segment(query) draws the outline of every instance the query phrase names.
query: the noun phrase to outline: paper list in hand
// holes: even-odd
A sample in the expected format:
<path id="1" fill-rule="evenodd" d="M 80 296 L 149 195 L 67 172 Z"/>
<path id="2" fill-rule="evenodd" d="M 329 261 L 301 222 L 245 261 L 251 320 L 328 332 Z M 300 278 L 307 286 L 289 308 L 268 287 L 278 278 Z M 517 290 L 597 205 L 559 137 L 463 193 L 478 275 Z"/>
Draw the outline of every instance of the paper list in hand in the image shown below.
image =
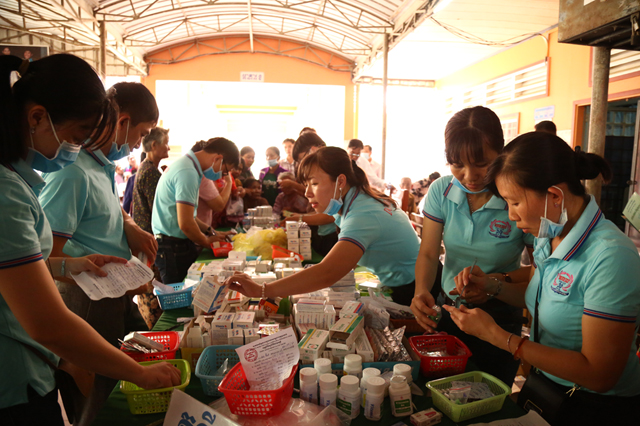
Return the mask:
<path id="1" fill-rule="evenodd" d="M 110 263 L 100 268 L 109 274 L 105 277 L 101 277 L 89 272 L 83 272 L 77 275 L 71 275 L 77 284 L 87 295 L 91 300 L 99 300 L 105 298 L 114 298 L 122 296 L 128 291 L 135 289 L 152 280 L 154 275 L 152 270 L 145 265 L 136 258 L 132 257 L 127 264 L 115 263 Z"/>
<path id="2" fill-rule="evenodd" d="M 298 363 L 300 355 L 295 334 L 292 327 L 236 349 L 241 363 L 251 389 L 256 390 L 270 390 L 279 388 L 285 379 L 289 377 L 292 367 Z"/>

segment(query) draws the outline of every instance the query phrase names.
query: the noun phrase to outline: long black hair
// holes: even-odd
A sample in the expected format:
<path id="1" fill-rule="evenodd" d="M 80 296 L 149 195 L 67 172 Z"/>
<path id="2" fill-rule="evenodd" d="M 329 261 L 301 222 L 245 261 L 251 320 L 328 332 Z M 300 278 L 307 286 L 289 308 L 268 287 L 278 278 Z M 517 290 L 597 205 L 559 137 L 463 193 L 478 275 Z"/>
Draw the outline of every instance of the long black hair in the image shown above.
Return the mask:
<path id="1" fill-rule="evenodd" d="M 570 192 L 577 196 L 583 196 L 587 193 L 580 180 L 593 179 L 601 175 L 606 183 L 611 180 L 612 174 L 611 168 L 605 159 L 595 154 L 572 150 L 570 146 L 560 138 L 548 133 L 536 131 L 518 136 L 505 147 L 501 155 L 496 158 L 489 167 L 485 179 L 488 186 L 495 194 L 499 194 L 495 185 L 495 179 L 499 176 L 505 177 L 521 187 L 545 194 L 550 186 L 566 183 Z"/>
<path id="2" fill-rule="evenodd" d="M 312 168 L 316 166 L 329 175 L 334 182 L 342 174 L 346 175 L 347 183 L 352 187 L 356 187 L 385 206 L 388 207 L 398 208 L 395 200 L 388 196 L 371 187 L 364 171 L 355 162 L 351 160 L 348 154 L 344 149 L 336 147 L 322 147 L 314 153 L 306 156 L 302 161 L 298 169 L 297 175 L 301 182 L 305 183 L 308 181 Z"/>
<path id="3" fill-rule="evenodd" d="M 0 162 L 7 163 L 18 160 L 27 151 L 27 146 L 21 138 L 23 133 L 24 119 L 21 114 L 29 103 L 41 105 L 46 109 L 53 123 L 60 123 L 70 120 L 83 120 L 95 118 L 95 127 L 90 144 L 91 148 L 98 148 L 103 144 L 110 140 L 117 115 L 113 105 L 107 99 L 103 84 L 93 68 L 85 61 L 75 56 L 67 54 L 56 54 L 31 62 L 23 61 L 16 56 L 0 56 Z M 10 79 L 13 71 L 19 72 L 22 76 L 12 87 Z"/>
<path id="4" fill-rule="evenodd" d="M 485 146 L 500 154 L 504 146 L 504 139 L 503 132 L 499 118 L 491 109 L 481 106 L 475 106 L 458 111 L 448 122 L 445 129 L 445 151 L 447 162 L 451 164 L 460 163 L 463 157 L 478 163 L 483 160 Z"/>

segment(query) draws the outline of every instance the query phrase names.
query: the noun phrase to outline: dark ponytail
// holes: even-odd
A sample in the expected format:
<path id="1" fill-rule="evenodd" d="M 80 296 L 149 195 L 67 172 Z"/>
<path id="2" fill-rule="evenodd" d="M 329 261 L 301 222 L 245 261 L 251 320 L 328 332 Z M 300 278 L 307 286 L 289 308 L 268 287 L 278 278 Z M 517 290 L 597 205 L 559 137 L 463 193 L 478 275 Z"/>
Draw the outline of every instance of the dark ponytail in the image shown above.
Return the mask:
<path id="1" fill-rule="evenodd" d="M 355 162 L 351 160 L 348 154 L 344 149 L 336 147 L 323 147 L 314 153 L 306 156 L 299 166 L 297 176 L 303 184 L 308 181 L 312 168 L 316 166 L 329 175 L 334 182 L 342 173 L 346 176 L 349 186 L 358 188 L 366 194 L 387 207 L 398 208 L 395 200 L 388 196 L 371 187 L 364 171 Z"/>
<path id="2" fill-rule="evenodd" d="M 593 179 L 601 175 L 606 183 L 612 179 L 611 168 L 605 159 L 595 154 L 572 150 L 570 146 L 557 136 L 542 132 L 529 132 L 516 138 L 506 146 L 502 153 L 490 166 L 487 173 L 485 182 L 494 193 L 498 194 L 495 184 L 495 179 L 499 176 L 506 177 L 521 187 L 545 194 L 549 187 L 562 183 L 566 183 L 571 193 L 577 196 L 583 196 L 587 193 L 580 180 Z"/>
<path id="3" fill-rule="evenodd" d="M 57 124 L 70 120 L 79 120 L 95 119 L 91 147 L 95 149 L 97 141 L 101 144 L 110 140 L 117 116 L 115 109 L 107 99 L 103 84 L 93 68 L 85 61 L 75 56 L 67 54 L 56 54 L 31 62 L 22 61 L 15 56 L 0 56 L 0 162 L 6 163 L 15 161 L 25 153 L 27 147 L 21 137 L 24 129 L 20 129 L 24 119 L 21 115 L 28 104 L 32 102 L 45 108 L 49 114 L 53 123 Z M 10 77 L 13 71 L 20 71 L 21 77 L 11 88 Z"/>

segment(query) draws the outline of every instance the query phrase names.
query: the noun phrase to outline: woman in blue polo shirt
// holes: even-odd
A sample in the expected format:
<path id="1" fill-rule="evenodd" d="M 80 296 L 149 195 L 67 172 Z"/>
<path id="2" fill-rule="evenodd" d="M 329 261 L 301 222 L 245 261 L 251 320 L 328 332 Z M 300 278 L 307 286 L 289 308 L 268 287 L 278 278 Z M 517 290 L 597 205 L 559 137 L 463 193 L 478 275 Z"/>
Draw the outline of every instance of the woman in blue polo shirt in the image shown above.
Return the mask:
<path id="1" fill-rule="evenodd" d="M 580 180 L 596 178 L 601 174 L 606 182 L 613 175 L 607 163 L 597 155 L 573 151 L 561 138 L 542 132 L 532 132 L 520 136 L 510 143 L 490 167 L 487 178 L 494 182 L 500 195 L 508 203 L 510 217 L 520 229 L 537 237 L 533 264 L 535 268 L 528 285 L 516 285 L 485 278 L 481 271 L 475 269 L 473 276 L 468 278 L 470 290 L 498 293 L 497 298 L 517 306 L 526 306 L 533 316 L 533 325 L 529 342 L 496 326 L 495 322 L 480 309 L 446 308 L 462 330 L 486 341 L 539 369 L 541 378 L 563 395 L 572 387 L 580 388 L 562 405 L 561 416 L 550 422 L 559 425 L 573 424 L 586 425 L 598 424 L 624 425 L 637 424 L 640 401 L 640 364 L 636 356 L 635 336 L 640 322 L 640 258 L 634 244 L 609 220 L 605 219 L 594 198 L 586 193 Z"/>
<path id="2" fill-rule="evenodd" d="M 157 368 L 144 368 L 100 337 L 91 327 L 67 309 L 56 288 L 52 276 L 71 278 L 70 274 L 91 271 L 104 276 L 99 267 L 108 262 L 125 260 L 110 256 L 94 255 L 72 259 L 49 258 L 53 242 L 51 228 L 37 198 L 45 183 L 35 171 L 54 172 L 74 162 L 81 145 L 93 134 L 101 134 L 106 127 L 113 125 L 115 114 L 107 100 L 102 82 L 91 67 L 81 59 L 71 55 L 54 55 L 32 62 L 24 61 L 12 56 L 0 56 L 0 208 L 3 214 L 0 223 L 0 368 L 0 424 L 29 425 L 35 424 L 64 425 L 59 404 L 53 369 L 39 357 L 36 352 L 57 366 L 61 357 L 82 367 L 111 377 L 134 381 L 144 387 L 164 387 L 179 382 L 179 373 L 169 363 Z M 105 141 L 91 140 L 90 145 L 98 146 Z"/>
<path id="3" fill-rule="evenodd" d="M 306 196 L 316 212 L 333 215 L 340 230 L 338 241 L 321 263 L 289 277 L 264 285 L 257 284 L 244 274 L 235 275 L 227 281 L 231 288 L 251 297 L 269 297 L 284 296 L 315 291 L 332 285 L 358 265 L 368 268 L 379 277 L 383 285 L 392 288 L 394 302 L 408 306 L 414 291 L 414 266 L 419 245 L 418 239 L 406 215 L 399 209 L 391 198 L 372 189 L 364 172 L 351 160 L 344 149 L 333 147 L 324 147 L 305 157 L 298 169 L 298 176 L 306 185 Z"/>
<path id="4" fill-rule="evenodd" d="M 416 274 L 416 292 L 411 307 L 419 323 L 428 331 L 433 331 L 437 324 L 427 317 L 436 313 L 431 308 L 436 302 L 431 293 L 436 277 L 442 242 L 445 248 L 445 259 L 441 282 L 442 289 L 437 299 L 437 305 L 451 304 L 455 293 L 455 278 L 459 273 L 475 264 L 496 278 L 517 282 L 527 281 L 529 268 L 520 269 L 520 257 L 525 245 L 533 243 L 533 237 L 523 234 L 508 217 L 506 203 L 488 191 L 483 183 L 488 165 L 503 150 L 504 140 L 500 120 L 494 112 L 487 108 L 479 106 L 461 110 L 450 119 L 445 130 L 445 142 L 446 156 L 453 176 L 444 176 L 430 185 L 423 211 L 424 219 L 420 252 L 415 266 Z M 450 319 L 447 313 L 443 311 L 443 317 L 437 326 L 438 330 L 457 336 L 469 347 L 479 368 L 499 378 L 509 385 L 513 382 L 519 364 L 485 342 L 461 332 Z M 500 325 L 516 334 L 520 333 L 523 320 L 522 310 L 511 306 L 484 293 L 464 292 L 465 303 L 481 306 L 495 318 Z"/>

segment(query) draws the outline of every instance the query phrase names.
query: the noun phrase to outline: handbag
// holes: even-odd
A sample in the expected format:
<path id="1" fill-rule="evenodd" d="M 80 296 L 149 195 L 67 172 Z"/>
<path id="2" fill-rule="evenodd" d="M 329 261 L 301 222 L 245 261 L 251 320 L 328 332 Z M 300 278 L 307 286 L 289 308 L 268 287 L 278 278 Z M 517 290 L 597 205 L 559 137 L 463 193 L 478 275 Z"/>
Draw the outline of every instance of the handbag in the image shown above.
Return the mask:
<path id="1" fill-rule="evenodd" d="M 580 388 L 576 385 L 567 391 L 543 374 L 538 369 L 533 367 L 518 396 L 517 404 L 526 411 L 534 410 L 550 424 L 552 425 L 556 424 L 564 404 L 573 394 L 574 391 Z M 539 341 L 538 336 L 538 310 L 540 293 L 536 297 L 533 341 Z"/>

